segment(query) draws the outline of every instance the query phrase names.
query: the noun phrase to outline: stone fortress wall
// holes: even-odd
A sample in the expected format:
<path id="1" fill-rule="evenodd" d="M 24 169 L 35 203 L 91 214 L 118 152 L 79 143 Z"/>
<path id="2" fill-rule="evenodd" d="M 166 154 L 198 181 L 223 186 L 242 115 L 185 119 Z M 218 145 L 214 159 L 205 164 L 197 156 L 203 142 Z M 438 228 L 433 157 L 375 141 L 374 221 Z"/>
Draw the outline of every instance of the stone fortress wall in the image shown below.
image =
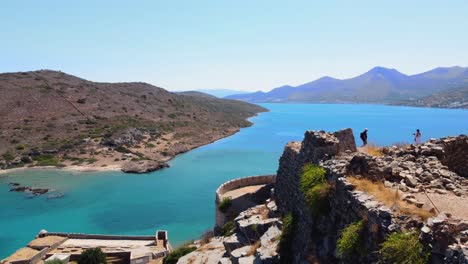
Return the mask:
<path id="1" fill-rule="evenodd" d="M 298 225 L 292 241 L 294 263 L 302 263 L 311 256 L 330 262 L 337 262 L 335 245 L 341 230 L 349 224 L 364 219 L 373 230 L 366 238 L 365 243 L 369 253 L 355 260 L 360 263 L 374 263 L 380 261 L 379 250 L 381 244 L 389 233 L 399 230 L 415 230 L 421 234 L 422 242 L 432 250 L 432 262 L 437 263 L 468 263 L 468 255 L 464 253 L 467 249 L 463 244 L 463 234 L 468 232 L 468 224 L 465 220 L 446 218 L 443 214 L 425 223 L 409 218 L 402 219 L 394 214 L 391 209 L 378 202 L 371 196 L 357 190 L 345 178 L 349 175 L 357 175 L 374 180 L 387 182 L 413 193 L 426 189 L 438 193 L 452 192 L 458 196 L 465 196 L 468 187 L 466 177 L 468 154 L 468 137 L 464 136 L 444 138 L 430 141 L 421 145 L 402 148 L 395 147 L 383 149 L 384 157 L 374 157 L 357 152 L 354 138 L 351 128 L 333 133 L 327 133 L 323 131 L 306 131 L 303 142 L 291 142 L 287 144 L 281 157 L 274 191 L 277 208 L 282 214 L 293 213 Z M 329 199 L 331 210 L 327 215 L 313 218 L 300 188 L 300 176 L 304 165 L 309 163 L 319 164 L 327 170 L 327 179 L 334 187 Z M 444 180 L 442 184 L 432 184 L 429 174 Z M 415 168 L 424 168 L 422 174 Z M 460 232 L 453 232 L 449 230 L 463 230 Z"/>
<path id="2" fill-rule="evenodd" d="M 258 204 L 263 202 L 271 196 L 271 190 L 276 180 L 276 175 L 262 175 L 258 176 L 253 176 L 242 178 L 234 179 L 224 183 L 216 191 L 215 204 L 216 216 L 215 233 L 230 217 Z M 237 197 L 231 199 L 231 205 L 227 211 L 223 213 L 218 208 L 218 207 L 226 193 L 251 186 L 258 186 L 260 185 L 266 185 L 253 192 L 248 192 Z"/>

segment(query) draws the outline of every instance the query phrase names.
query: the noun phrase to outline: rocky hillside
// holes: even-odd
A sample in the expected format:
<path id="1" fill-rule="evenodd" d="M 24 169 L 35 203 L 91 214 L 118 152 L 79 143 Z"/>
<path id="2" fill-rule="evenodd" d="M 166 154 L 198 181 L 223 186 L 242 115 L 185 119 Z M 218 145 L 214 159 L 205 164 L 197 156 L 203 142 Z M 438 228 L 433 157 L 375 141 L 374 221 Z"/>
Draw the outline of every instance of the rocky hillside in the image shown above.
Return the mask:
<path id="1" fill-rule="evenodd" d="M 191 253 L 179 258 L 178 263 L 286 263 L 435 263 L 468 263 L 468 137 L 464 135 L 431 140 L 421 145 L 394 146 L 370 149 L 357 149 L 351 128 L 332 133 L 321 131 L 306 131 L 303 142 L 291 142 L 287 144 L 281 157 L 271 197 L 261 204 L 236 213 L 228 210 L 234 209 L 234 199 L 221 202 L 217 209 L 223 209 L 232 219 L 214 231 L 219 236 L 198 241 L 192 245 Z"/>
<path id="2" fill-rule="evenodd" d="M 292 214 L 297 224 L 291 236 L 290 263 L 300 263 L 308 259 L 318 260 L 322 263 L 430 263 L 468 263 L 467 246 L 468 218 L 467 211 L 468 193 L 467 164 L 468 136 L 443 138 L 439 140 L 432 140 L 422 145 L 397 146 L 382 148 L 370 155 L 356 150 L 352 131 L 349 129 L 333 133 L 326 133 L 322 131 L 307 131 L 303 142 L 292 142 L 287 145 L 281 158 L 275 188 L 276 201 L 279 211 L 283 214 Z"/>
<path id="3" fill-rule="evenodd" d="M 241 100 L 249 102 L 301 102 L 324 103 L 389 103 L 404 100 L 415 99 L 462 85 L 468 84 L 468 68 L 458 67 L 438 68 L 422 73 L 414 75 L 407 75 L 400 72 L 395 69 L 390 69 L 382 67 L 375 67 L 367 72 L 353 78 L 347 79 L 338 79 L 330 77 L 323 77 L 314 81 L 294 87 L 288 85 L 276 88 L 268 92 L 260 92 L 232 95 L 225 98 Z"/>
<path id="4" fill-rule="evenodd" d="M 99 83 L 86 80 L 57 71 L 43 70 L 39 71 L 0 74 L 0 168 L 6 168 L 36 165 L 52 165 L 56 166 L 75 165 L 89 165 L 101 168 L 113 165 L 123 166 L 129 163 L 128 171 L 139 171 L 141 166 L 157 168 L 163 166 L 158 162 L 167 160 L 177 154 L 232 134 L 251 123 L 245 119 L 267 110 L 256 105 L 230 100 L 217 99 L 212 97 L 175 94 L 146 83 Z"/>
<path id="5" fill-rule="evenodd" d="M 422 107 L 450 108 L 468 108 L 468 86 L 461 88 L 450 89 L 445 91 L 439 92 L 429 96 L 414 100 L 409 100 L 401 101 L 394 104 L 396 105 L 402 105 Z"/>

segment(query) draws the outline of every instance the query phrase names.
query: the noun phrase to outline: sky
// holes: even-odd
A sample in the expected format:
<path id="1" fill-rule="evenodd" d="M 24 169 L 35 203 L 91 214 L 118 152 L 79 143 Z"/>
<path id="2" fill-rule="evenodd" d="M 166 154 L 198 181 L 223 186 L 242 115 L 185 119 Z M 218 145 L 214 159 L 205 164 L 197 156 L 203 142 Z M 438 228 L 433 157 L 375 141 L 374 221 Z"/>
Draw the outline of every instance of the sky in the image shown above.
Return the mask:
<path id="1" fill-rule="evenodd" d="M 406 74 L 420 73 L 439 66 L 468 66 L 468 0 L 441 1 L 359 0 L 328 1 L 222 0 L 165 1 L 151 0 L 144 1 L 94 0 L 67 1 L 59 0 L 5 0 L 0 3 L 0 73 L 44 69 L 58 70 L 90 80 L 110 82 L 138 81 L 147 82 L 169 90 L 181 90 L 225 88 L 246 91 L 267 90 L 284 85 L 298 85 L 325 76 L 348 78 L 361 74 L 376 66 L 395 68 Z"/>

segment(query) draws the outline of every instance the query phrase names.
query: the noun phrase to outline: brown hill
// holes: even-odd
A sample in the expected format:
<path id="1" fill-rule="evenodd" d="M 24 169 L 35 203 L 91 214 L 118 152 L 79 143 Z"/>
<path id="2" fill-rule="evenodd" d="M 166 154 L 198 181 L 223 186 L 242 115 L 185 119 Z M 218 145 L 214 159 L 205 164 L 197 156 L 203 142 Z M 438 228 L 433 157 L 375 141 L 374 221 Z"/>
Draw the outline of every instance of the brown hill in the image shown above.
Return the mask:
<path id="1" fill-rule="evenodd" d="M 177 154 L 232 134 L 242 128 L 250 125 L 246 118 L 267 110 L 256 105 L 230 100 L 175 94 L 146 83 L 99 83 L 89 81 L 57 71 L 42 70 L 40 71 L 0 74 L 0 166 L 3 162 L 3 168 L 28 165 L 78 165 L 94 163 L 94 166 L 122 165 L 127 161 L 140 162 L 144 160 L 164 161 Z"/>

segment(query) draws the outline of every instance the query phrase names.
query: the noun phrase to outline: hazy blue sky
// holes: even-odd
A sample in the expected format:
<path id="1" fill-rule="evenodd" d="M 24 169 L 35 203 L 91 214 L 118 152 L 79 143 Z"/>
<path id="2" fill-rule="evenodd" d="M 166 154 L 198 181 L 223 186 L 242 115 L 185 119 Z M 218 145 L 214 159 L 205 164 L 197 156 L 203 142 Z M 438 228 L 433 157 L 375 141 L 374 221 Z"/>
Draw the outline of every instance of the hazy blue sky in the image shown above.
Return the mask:
<path id="1" fill-rule="evenodd" d="M 378 0 L 362 1 L 271 1 L 240 0 L 146 1 L 123 1 L 5 0 L 0 3 L 0 72 L 46 69 L 59 70 L 95 81 L 145 81 L 171 90 L 213 88 L 227 88 L 245 90 L 266 90 L 286 84 L 297 85 L 325 75 L 341 78 L 352 77 L 377 65 L 395 68 L 406 74 L 418 73 L 439 66 L 468 66 L 468 1 L 382 1 Z"/>

